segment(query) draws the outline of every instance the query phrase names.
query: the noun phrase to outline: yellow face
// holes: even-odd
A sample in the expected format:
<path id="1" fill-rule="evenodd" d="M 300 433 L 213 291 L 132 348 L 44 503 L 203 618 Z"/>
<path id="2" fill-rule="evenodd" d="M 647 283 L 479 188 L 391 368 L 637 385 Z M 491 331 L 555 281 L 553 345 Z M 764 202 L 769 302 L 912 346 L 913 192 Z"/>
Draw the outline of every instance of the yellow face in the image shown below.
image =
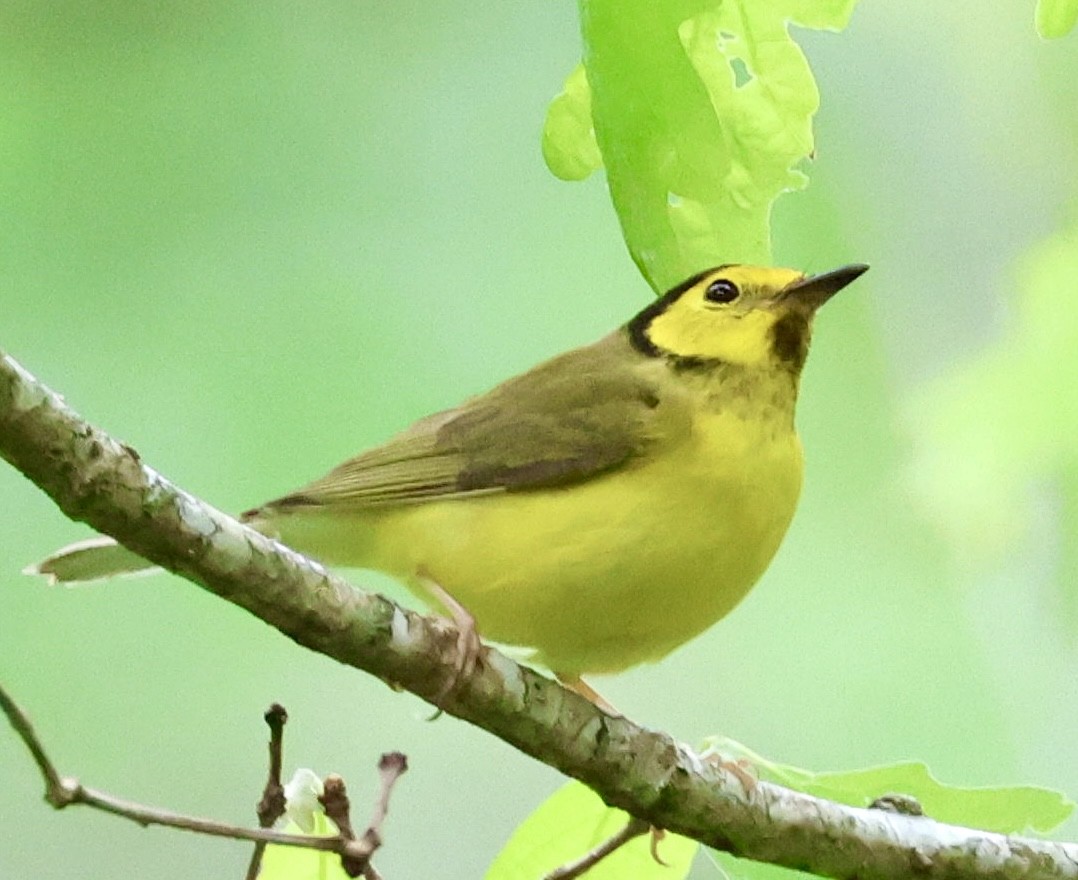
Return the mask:
<path id="1" fill-rule="evenodd" d="M 706 271 L 675 287 L 630 323 L 630 331 L 641 335 L 660 353 L 691 363 L 718 361 L 746 366 L 764 366 L 773 363 L 778 355 L 776 344 L 789 346 L 796 360 L 803 360 L 802 347 L 807 346 L 811 311 L 800 307 L 796 300 L 783 298 L 782 292 L 805 278 L 804 274 L 790 269 L 734 265 Z"/>
<path id="2" fill-rule="evenodd" d="M 833 295 L 868 270 L 865 264 L 853 264 L 810 277 L 794 270 L 743 265 L 728 265 L 706 270 L 677 285 L 634 317 L 626 327 L 632 346 L 649 356 L 666 358 L 677 369 L 706 368 L 722 364 L 754 368 L 782 369 L 798 374 L 807 355 L 812 319 L 817 309 Z"/>

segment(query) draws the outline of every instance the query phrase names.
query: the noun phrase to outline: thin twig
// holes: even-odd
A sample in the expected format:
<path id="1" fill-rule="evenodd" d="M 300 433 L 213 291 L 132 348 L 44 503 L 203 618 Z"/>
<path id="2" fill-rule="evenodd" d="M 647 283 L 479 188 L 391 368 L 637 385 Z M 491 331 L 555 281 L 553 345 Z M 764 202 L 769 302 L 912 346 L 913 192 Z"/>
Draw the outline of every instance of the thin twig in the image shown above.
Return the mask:
<path id="1" fill-rule="evenodd" d="M 262 861 L 267 844 L 261 840 L 255 843 L 245 876 L 245 880 L 256 880 L 260 872 Z"/>
<path id="2" fill-rule="evenodd" d="M 396 781 L 408 770 L 407 756 L 399 752 L 384 753 L 379 760 L 378 768 L 380 776 L 380 791 L 366 834 L 375 833 L 380 834 L 382 825 L 388 812 L 389 800 Z"/>
<path id="3" fill-rule="evenodd" d="M 347 794 L 347 789 L 342 777 L 336 774 L 328 774 L 323 781 L 323 793 L 317 798 L 324 810 L 327 817 L 336 825 L 342 836 L 351 840 L 355 840 L 355 834 L 351 824 L 350 811 L 350 801 Z"/>
<path id="4" fill-rule="evenodd" d="M 650 824 L 632 816 L 625 827 L 576 861 L 564 865 L 547 874 L 542 880 L 571 880 L 578 877 L 633 839 L 649 831 Z"/>
<path id="5" fill-rule="evenodd" d="M 330 774 L 323 780 L 323 793 L 318 799 L 322 805 L 326 815 L 337 827 L 341 837 L 352 842 L 357 842 L 351 822 L 350 813 L 350 802 L 343 778 L 335 774 Z M 380 841 L 371 842 L 365 839 L 358 842 L 359 850 L 354 857 L 342 857 L 342 868 L 349 877 L 357 877 L 363 874 L 370 861 L 370 857 L 377 848 Z"/>
<path id="6" fill-rule="evenodd" d="M 398 752 L 383 754 L 379 761 L 380 791 L 374 807 L 369 825 L 361 837 L 356 838 L 350 815 L 350 803 L 344 781 L 339 775 L 330 774 L 323 782 L 323 795 L 319 798 L 327 817 L 335 823 L 342 837 L 355 842 L 354 855 L 342 856 L 342 867 L 350 877 L 362 876 L 369 880 L 377 880 L 380 876 L 371 863 L 374 852 L 382 845 L 381 828 L 388 811 L 389 801 L 395 783 L 408 768 L 406 756 Z"/>
<path id="7" fill-rule="evenodd" d="M 372 856 L 374 850 L 381 846 L 383 841 L 381 829 L 388 812 L 389 800 L 396 782 L 408 769 L 407 757 L 401 752 L 384 753 L 379 760 L 380 791 L 368 827 L 360 840 L 371 848 Z M 367 880 L 381 880 L 381 876 L 369 858 L 363 869 L 363 877 Z"/>
<path id="8" fill-rule="evenodd" d="M 46 786 L 46 800 L 57 809 L 67 805 L 64 801 L 65 783 L 60 777 L 55 767 L 46 754 L 29 718 L 0 685 L 0 706 L 11 724 L 30 752 L 42 775 Z"/>
<path id="9" fill-rule="evenodd" d="M 288 718 L 287 711 L 279 703 L 273 703 L 263 716 L 270 729 L 269 756 L 269 768 L 266 786 L 256 809 L 260 827 L 269 829 L 285 813 L 286 805 L 285 793 L 281 780 L 283 757 L 283 730 Z M 260 841 L 256 843 L 244 880 L 256 880 L 260 871 L 266 844 Z"/>
<path id="10" fill-rule="evenodd" d="M 85 787 L 74 778 L 60 776 L 51 762 L 25 713 L 0 685 L 0 706 L 14 729 L 33 756 L 42 774 L 46 788 L 46 800 L 59 810 L 80 803 L 135 822 L 142 826 L 158 825 L 224 838 L 298 847 L 339 854 L 343 859 L 363 855 L 355 843 L 338 835 L 330 837 L 315 837 L 287 834 L 267 829 L 251 829 L 150 807 L 121 799 L 104 792 Z"/>
<path id="11" fill-rule="evenodd" d="M 269 756 L 269 767 L 267 781 L 263 794 L 256 809 L 260 827 L 272 827 L 275 822 L 285 814 L 286 805 L 284 788 L 281 781 L 283 758 L 283 731 L 288 718 L 287 710 L 278 703 L 273 703 L 264 714 L 264 720 L 270 729 Z"/>

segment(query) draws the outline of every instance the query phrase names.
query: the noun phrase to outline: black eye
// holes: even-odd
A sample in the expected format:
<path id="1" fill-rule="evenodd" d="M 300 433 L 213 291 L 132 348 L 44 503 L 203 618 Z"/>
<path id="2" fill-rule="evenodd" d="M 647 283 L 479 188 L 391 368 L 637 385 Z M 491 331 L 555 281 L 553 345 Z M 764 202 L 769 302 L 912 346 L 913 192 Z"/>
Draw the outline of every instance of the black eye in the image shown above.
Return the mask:
<path id="1" fill-rule="evenodd" d="M 710 302 L 723 304 L 732 302 L 738 298 L 740 294 L 738 287 L 732 282 L 724 279 L 720 279 L 712 282 L 707 288 L 704 295 L 705 299 Z"/>

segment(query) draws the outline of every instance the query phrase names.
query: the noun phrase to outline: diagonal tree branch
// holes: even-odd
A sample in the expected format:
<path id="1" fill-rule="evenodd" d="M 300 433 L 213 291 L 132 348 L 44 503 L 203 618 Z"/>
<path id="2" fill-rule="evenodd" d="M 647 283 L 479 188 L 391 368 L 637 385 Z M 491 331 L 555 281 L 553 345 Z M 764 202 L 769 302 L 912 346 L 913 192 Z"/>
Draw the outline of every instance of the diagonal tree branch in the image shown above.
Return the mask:
<path id="1" fill-rule="evenodd" d="M 626 718 L 607 716 L 576 694 L 491 650 L 473 674 L 450 690 L 439 708 L 490 732 L 533 757 L 589 785 L 610 805 L 622 808 L 639 819 L 736 855 L 847 880 L 889 880 L 893 878 L 1078 878 L 1078 845 L 1024 839 L 944 825 L 927 818 L 843 806 L 760 781 L 747 791 L 732 773 L 703 761 L 668 735 L 639 727 Z M 456 633 L 446 623 L 407 611 L 380 596 L 360 591 L 301 555 L 249 529 L 183 491 L 141 462 L 137 453 L 79 418 L 59 397 L 0 352 L 0 454 L 49 495 L 66 514 L 112 536 L 136 552 L 258 616 L 301 645 L 368 672 L 433 702 L 454 675 Z"/>

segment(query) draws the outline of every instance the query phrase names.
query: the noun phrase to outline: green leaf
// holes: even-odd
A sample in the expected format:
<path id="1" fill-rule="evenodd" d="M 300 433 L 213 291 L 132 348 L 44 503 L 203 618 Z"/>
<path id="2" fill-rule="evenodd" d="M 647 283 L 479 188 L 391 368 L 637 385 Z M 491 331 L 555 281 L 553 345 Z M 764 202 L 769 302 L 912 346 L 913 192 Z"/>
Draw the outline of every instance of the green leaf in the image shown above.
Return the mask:
<path id="1" fill-rule="evenodd" d="M 728 853 L 709 850 L 705 850 L 708 857 L 714 862 L 717 874 L 712 875 L 722 880 L 796 880 L 800 878 L 819 880 L 816 875 L 761 862 L 738 858 Z"/>
<path id="2" fill-rule="evenodd" d="M 1063 37 L 1072 30 L 1078 20 L 1078 0 L 1038 0 L 1035 15 L 1035 22 L 1037 31 L 1044 39 Z"/>
<path id="3" fill-rule="evenodd" d="M 621 226 L 633 258 L 655 290 L 662 291 L 702 267 L 724 262 L 770 262 L 769 223 L 772 203 L 782 191 L 803 188 L 807 178 L 795 167 L 814 151 L 811 121 L 820 100 L 807 60 L 787 31 L 790 21 L 811 28 L 841 29 L 849 19 L 855 0 L 725 0 L 685 0 L 657 3 L 652 0 L 580 0 L 587 82 L 573 75 L 551 106 L 544 132 L 544 155 L 552 171 L 562 178 L 579 179 L 600 165 L 590 143 L 598 145 Z M 583 115 L 590 102 L 591 126 Z"/>
<path id="4" fill-rule="evenodd" d="M 578 782 L 570 782 L 558 790 L 532 813 L 516 830 L 487 872 L 485 880 L 535 880 L 558 867 L 577 860 L 624 828 L 629 819 L 627 813 L 606 806 L 596 794 Z M 658 853 L 668 866 L 659 865 L 651 856 L 649 835 L 634 838 L 586 873 L 588 880 L 619 880 L 630 877 L 634 880 L 680 880 L 687 875 L 700 844 L 692 840 L 669 834 L 659 841 Z"/>
<path id="5" fill-rule="evenodd" d="M 986 787 L 958 787 L 945 784 L 936 779 L 922 762 L 908 762 L 844 772 L 814 772 L 768 760 L 731 739 L 720 737 L 708 741 L 708 752 L 716 754 L 727 760 L 744 759 L 750 762 L 762 778 L 793 789 L 852 806 L 864 807 L 883 795 L 896 794 L 911 796 L 919 801 L 926 815 L 940 822 L 963 825 L 1006 834 L 1023 832 L 1028 828 L 1045 833 L 1069 818 L 1075 804 L 1058 792 L 1034 786 Z"/>
<path id="6" fill-rule="evenodd" d="M 290 846 L 268 845 L 264 853 L 259 880 L 348 880 L 348 876 L 342 868 L 340 857 L 336 854 Z M 314 829 L 311 836 L 333 836 L 338 833 L 335 825 L 323 814 L 315 814 L 314 819 Z M 289 822 L 282 830 L 286 833 L 300 835 L 304 834 L 303 830 L 293 822 Z"/>
<path id="7" fill-rule="evenodd" d="M 602 157 L 595 139 L 591 111 L 591 97 L 583 65 L 578 65 L 567 79 L 563 91 L 550 103 L 542 135 L 542 148 L 544 160 L 553 174 L 563 180 L 570 181 L 582 180 L 602 167 Z"/>

